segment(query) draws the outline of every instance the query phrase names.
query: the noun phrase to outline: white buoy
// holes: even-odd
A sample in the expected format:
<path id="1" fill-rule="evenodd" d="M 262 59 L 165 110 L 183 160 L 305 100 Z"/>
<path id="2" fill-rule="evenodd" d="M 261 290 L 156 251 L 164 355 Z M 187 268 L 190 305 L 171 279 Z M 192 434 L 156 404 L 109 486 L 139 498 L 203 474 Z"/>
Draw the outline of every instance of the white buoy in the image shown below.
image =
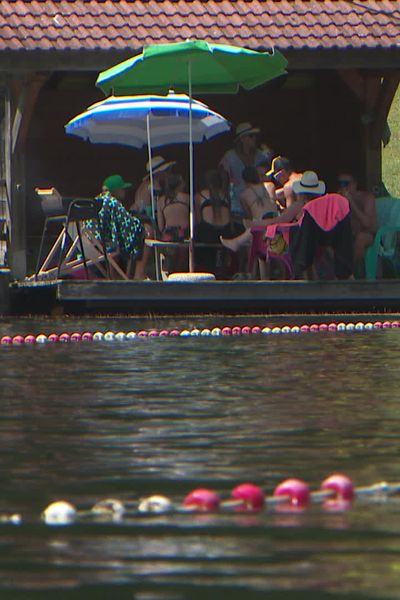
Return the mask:
<path id="1" fill-rule="evenodd" d="M 65 525 L 70 524 L 74 522 L 77 516 L 77 512 L 75 507 L 68 502 L 64 501 L 56 501 L 47 506 L 45 510 L 43 511 L 41 516 L 45 523 L 49 525 Z"/>
<path id="2" fill-rule="evenodd" d="M 120 500 L 111 498 L 107 498 L 98 502 L 91 508 L 91 512 L 97 515 L 105 517 L 110 517 L 113 519 L 121 519 L 125 512 L 126 512 L 124 504 Z"/>
<path id="3" fill-rule="evenodd" d="M 173 509 L 173 505 L 170 499 L 164 496 L 160 495 L 154 495 L 147 498 L 142 499 L 139 504 L 138 509 L 139 512 L 147 512 L 162 513 L 169 512 Z"/>

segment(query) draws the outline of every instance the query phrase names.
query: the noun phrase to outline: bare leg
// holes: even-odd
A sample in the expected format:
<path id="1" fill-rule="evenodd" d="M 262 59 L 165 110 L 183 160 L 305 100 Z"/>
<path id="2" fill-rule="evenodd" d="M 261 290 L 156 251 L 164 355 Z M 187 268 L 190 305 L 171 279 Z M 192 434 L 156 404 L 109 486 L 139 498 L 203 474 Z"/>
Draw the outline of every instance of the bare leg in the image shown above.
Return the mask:
<path id="1" fill-rule="evenodd" d="M 237 252 L 242 246 L 249 245 L 252 240 L 252 235 L 250 229 L 246 229 L 244 232 L 235 238 L 230 239 L 220 236 L 220 240 L 223 246 L 227 247 L 229 249 L 234 252 Z"/>
<path id="2" fill-rule="evenodd" d="M 142 280 L 146 279 L 146 269 L 148 261 L 150 257 L 154 250 L 145 244 L 144 243 L 142 255 L 140 259 L 136 261 L 135 266 L 134 280 Z M 154 231 L 152 227 L 146 223 L 144 226 L 145 232 L 145 237 L 151 239 L 154 235 Z"/>

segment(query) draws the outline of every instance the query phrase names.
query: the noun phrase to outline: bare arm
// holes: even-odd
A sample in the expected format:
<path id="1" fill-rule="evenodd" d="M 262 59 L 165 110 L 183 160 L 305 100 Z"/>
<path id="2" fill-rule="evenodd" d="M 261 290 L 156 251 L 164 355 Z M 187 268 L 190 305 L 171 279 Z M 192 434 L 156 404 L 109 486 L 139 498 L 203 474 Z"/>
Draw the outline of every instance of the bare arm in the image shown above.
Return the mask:
<path id="1" fill-rule="evenodd" d="M 164 197 L 162 197 L 158 199 L 157 204 L 157 223 L 159 231 L 163 231 L 165 226 L 164 210 L 164 203 L 165 205 Z"/>
<path id="2" fill-rule="evenodd" d="M 366 192 L 360 192 L 360 196 L 361 202 L 356 202 L 350 194 L 349 194 L 348 198 L 352 211 L 365 230 L 371 233 L 375 233 L 377 229 L 376 203 L 375 198 L 372 193 Z"/>
<path id="3" fill-rule="evenodd" d="M 266 226 L 279 223 L 289 223 L 297 219 L 300 214 L 304 203 L 297 201 L 284 210 L 279 216 L 268 219 L 253 221 L 252 225 L 256 226 L 261 225 L 266 225 Z"/>

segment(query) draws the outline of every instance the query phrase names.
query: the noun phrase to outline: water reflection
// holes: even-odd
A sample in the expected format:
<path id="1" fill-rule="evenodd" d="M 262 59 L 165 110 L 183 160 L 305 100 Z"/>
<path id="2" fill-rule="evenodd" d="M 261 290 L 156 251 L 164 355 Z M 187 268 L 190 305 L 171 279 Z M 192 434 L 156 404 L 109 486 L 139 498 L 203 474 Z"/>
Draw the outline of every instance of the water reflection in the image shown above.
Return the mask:
<path id="1" fill-rule="evenodd" d="M 132 342 L 1 348 L 1 364 L 0 465 L 2 477 L 1 512 L 19 511 L 26 520 L 21 527 L 1 526 L 0 597 L 45 598 L 47 594 L 82 594 L 82 598 L 101 598 L 118 589 L 118 598 L 158 598 L 235 597 L 308 598 L 397 598 L 400 584 L 398 502 L 358 502 L 349 513 L 330 513 L 317 505 L 299 514 L 284 514 L 269 510 L 258 514 L 183 515 L 143 518 L 130 517 L 114 524 L 84 522 L 62 529 L 47 528 L 38 519 L 45 504 L 62 497 L 85 509 L 101 498 L 116 497 L 129 502 L 153 493 L 163 493 L 178 501 L 195 486 L 211 486 L 227 497 L 233 487 L 244 480 L 259 483 L 269 494 L 280 480 L 289 476 L 305 478 L 315 488 L 331 471 L 346 471 L 360 486 L 382 480 L 400 480 L 398 457 L 400 365 L 400 332 L 395 330 L 349 334 L 327 334 L 234 338 L 143 339 Z M 27 322 L 2 322 L 3 333 L 14 332 L 72 330 L 71 323 Z M 74 322 L 75 330 L 129 330 L 127 321 Z"/>

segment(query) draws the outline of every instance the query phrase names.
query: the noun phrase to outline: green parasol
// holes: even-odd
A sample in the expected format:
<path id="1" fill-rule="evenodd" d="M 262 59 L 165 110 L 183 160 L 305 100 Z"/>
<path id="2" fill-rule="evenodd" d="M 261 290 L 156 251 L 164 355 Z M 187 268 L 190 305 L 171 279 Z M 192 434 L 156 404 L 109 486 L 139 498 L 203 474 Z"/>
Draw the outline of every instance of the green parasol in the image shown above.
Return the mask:
<path id="1" fill-rule="evenodd" d="M 145 46 L 142 53 L 114 66 L 99 74 L 96 84 L 107 95 L 111 93 L 117 95 L 150 93 L 167 94 L 171 88 L 177 92 L 188 93 L 190 84 L 193 93 L 237 93 L 240 87 L 250 90 L 285 73 L 287 61 L 279 51 L 259 52 L 244 48 L 226 45 L 218 45 L 198 40 L 189 40 L 185 42 Z"/>
<path id="2" fill-rule="evenodd" d="M 259 52 L 235 46 L 213 44 L 199 40 L 190 40 L 179 43 L 152 45 L 145 47 L 142 53 L 127 60 L 99 74 L 96 84 L 106 94 L 122 95 L 131 94 L 167 94 L 172 89 L 177 92 L 188 93 L 190 100 L 193 93 L 225 93 L 234 94 L 238 92 L 240 87 L 249 90 L 285 74 L 287 61 L 279 51 Z M 192 123 L 190 111 L 189 120 L 189 143 L 190 199 L 191 206 L 190 217 L 190 270 L 194 270 L 193 253 L 194 219 L 194 204 Z"/>

